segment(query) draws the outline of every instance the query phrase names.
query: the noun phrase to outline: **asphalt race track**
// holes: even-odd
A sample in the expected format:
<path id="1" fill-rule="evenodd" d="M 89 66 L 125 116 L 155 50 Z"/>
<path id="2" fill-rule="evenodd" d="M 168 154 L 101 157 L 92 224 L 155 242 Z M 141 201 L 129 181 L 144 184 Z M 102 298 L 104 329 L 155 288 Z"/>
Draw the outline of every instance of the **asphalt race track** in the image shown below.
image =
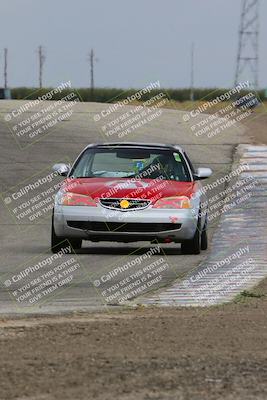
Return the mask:
<path id="1" fill-rule="evenodd" d="M 102 310 L 106 305 L 106 301 L 100 291 L 108 288 L 103 285 L 98 289 L 91 283 L 120 263 L 125 263 L 146 252 L 152 246 L 148 243 L 119 244 L 106 242 L 98 243 L 83 242 L 83 246 L 77 255 L 63 255 L 65 260 L 73 258 L 82 266 L 82 273 L 76 277 L 76 281 L 65 285 L 63 290 L 55 294 L 51 293 L 47 295 L 45 303 L 37 303 L 34 308 L 29 309 L 16 300 L 4 283 L 14 272 L 22 270 L 24 265 L 29 265 L 30 260 L 39 260 L 49 256 L 51 210 L 39 218 L 37 213 L 32 222 L 25 218 L 18 219 L 15 211 L 23 201 L 23 193 L 22 188 L 35 181 L 35 177 L 46 176 L 51 172 L 51 166 L 57 162 L 73 162 L 77 155 L 87 144 L 104 141 L 119 141 L 115 134 L 105 138 L 105 128 L 97 120 L 102 110 L 106 109 L 108 105 L 96 103 L 82 103 L 75 105 L 72 115 L 66 116 L 43 135 L 37 135 L 31 140 L 26 135 L 16 136 L 13 120 L 7 121 L 11 111 L 20 107 L 27 101 L 1 101 L 0 106 L 1 169 L 0 186 L 1 193 L 0 230 L 1 247 L 0 260 L 0 310 L 2 314 L 31 312 L 36 313 L 64 312 L 78 310 Z M 174 143 L 184 146 L 196 166 L 206 166 L 212 168 L 216 178 L 222 176 L 230 170 L 236 145 L 240 143 L 247 143 L 241 126 L 227 128 L 219 135 L 209 138 L 204 135 L 197 137 L 190 129 L 190 123 L 184 121 L 184 112 L 165 108 L 158 117 L 138 128 L 134 133 L 124 136 L 120 141 L 138 141 L 156 143 Z M 164 256 L 171 268 L 164 271 L 161 285 L 164 286 L 196 267 L 206 256 L 206 251 L 198 256 L 182 256 L 178 245 L 172 244 L 161 245 Z M 45 200 L 44 187 L 41 185 L 31 193 L 37 200 L 38 194 Z M 30 118 L 38 112 L 38 107 L 23 113 L 23 120 Z M 20 193 L 22 197 L 9 204 L 11 193 Z M 112 113 L 112 118 L 125 114 L 125 108 Z M 216 226 L 216 220 L 210 228 L 210 237 Z M 115 286 L 119 278 L 114 277 L 112 282 Z M 42 109 L 44 116 L 52 111 Z M 153 261 L 162 256 L 153 254 Z M 203 114 L 198 120 L 205 118 Z M 137 266 L 132 268 L 132 273 Z"/>

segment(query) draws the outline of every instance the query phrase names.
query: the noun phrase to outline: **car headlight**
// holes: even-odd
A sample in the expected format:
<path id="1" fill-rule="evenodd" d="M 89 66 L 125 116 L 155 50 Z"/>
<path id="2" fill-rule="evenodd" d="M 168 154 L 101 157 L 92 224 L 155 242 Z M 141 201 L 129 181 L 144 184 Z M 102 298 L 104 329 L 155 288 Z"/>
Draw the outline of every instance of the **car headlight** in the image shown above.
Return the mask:
<path id="1" fill-rule="evenodd" d="M 87 195 L 83 195 L 75 193 L 69 192 L 59 192 L 56 197 L 56 204 L 66 206 L 87 206 L 96 207 L 97 205 L 96 201 L 89 196 Z"/>
<path id="2" fill-rule="evenodd" d="M 190 199 L 186 196 L 180 196 L 178 197 L 167 197 L 159 199 L 153 206 L 153 208 L 170 209 L 187 209 L 192 208 L 190 201 Z"/>

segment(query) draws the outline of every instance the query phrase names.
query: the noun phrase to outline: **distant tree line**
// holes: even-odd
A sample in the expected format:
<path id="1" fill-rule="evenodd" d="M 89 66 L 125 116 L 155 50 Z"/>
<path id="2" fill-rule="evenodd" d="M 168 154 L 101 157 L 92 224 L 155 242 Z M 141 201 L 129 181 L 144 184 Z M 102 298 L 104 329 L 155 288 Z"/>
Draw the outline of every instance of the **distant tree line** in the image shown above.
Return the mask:
<path id="1" fill-rule="evenodd" d="M 89 102 L 91 101 L 104 103 L 122 100 L 136 93 L 139 89 L 128 89 L 128 90 L 116 88 L 94 88 L 93 93 L 91 88 L 79 88 L 73 89 L 67 89 L 60 93 L 54 96 L 54 100 L 59 100 L 70 93 L 74 91 L 79 95 L 81 101 L 85 102 Z M 164 92 L 170 100 L 181 102 L 190 101 L 190 88 L 185 89 L 160 89 L 154 90 L 142 96 L 142 101 L 147 100 L 159 93 Z M 12 99 L 18 99 L 33 100 L 53 89 L 54 88 L 44 88 L 40 89 L 24 87 L 20 87 L 11 89 Z M 194 89 L 194 97 L 196 101 L 210 101 L 227 92 L 229 89 L 206 88 L 204 89 Z M 265 90 L 261 90 L 254 94 L 261 100 L 265 99 Z M 237 96 L 239 97 L 252 91 L 244 91 Z"/>

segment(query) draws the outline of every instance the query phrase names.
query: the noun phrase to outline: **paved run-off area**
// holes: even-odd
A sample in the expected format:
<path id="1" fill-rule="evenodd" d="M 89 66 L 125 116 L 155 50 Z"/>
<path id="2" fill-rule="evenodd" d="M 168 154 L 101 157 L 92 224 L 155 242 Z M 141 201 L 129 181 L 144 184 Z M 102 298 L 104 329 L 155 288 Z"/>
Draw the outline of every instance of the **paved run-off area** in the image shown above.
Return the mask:
<path id="1" fill-rule="evenodd" d="M 79 152 L 89 143 L 107 140 L 117 141 L 118 137 L 110 131 L 109 136 L 104 135 L 106 126 L 99 125 L 99 116 L 108 105 L 89 103 L 76 104 L 70 116 L 64 113 L 59 122 L 50 129 L 46 122 L 47 134 L 30 138 L 21 129 L 21 135 L 16 135 L 15 126 L 9 120 L 12 110 L 21 108 L 27 102 L 13 101 L 3 101 L 0 105 L 1 166 L 2 170 L 0 185 L 2 201 L 0 211 L 0 235 L 1 239 L 0 272 L 1 283 L 0 296 L 0 312 L 4 314 L 15 313 L 39 313 L 64 312 L 78 310 L 100 310 L 105 308 L 108 302 L 105 294 L 111 285 L 116 286 L 124 277 L 119 277 L 97 289 L 93 284 L 101 276 L 115 266 L 132 260 L 148 251 L 152 245 L 145 243 L 122 244 L 85 242 L 82 249 L 75 255 L 75 259 L 80 266 L 81 273 L 76 276 L 75 282 L 65 283 L 63 290 L 54 293 L 48 292 L 44 302 L 36 302 L 34 307 L 25 307 L 23 303 L 10 294 L 10 289 L 7 284 L 11 275 L 23 270 L 28 266 L 46 259 L 49 253 L 50 240 L 51 202 L 45 202 L 44 198 L 51 194 L 51 186 L 35 186 L 30 194 L 29 203 L 34 204 L 41 199 L 44 203 L 43 212 L 39 219 L 38 207 L 35 207 L 34 218 L 30 220 L 21 213 L 21 219 L 17 218 L 17 210 L 24 205 L 24 188 L 49 175 L 52 165 L 57 162 L 73 162 Z M 221 133 L 210 138 L 205 135 L 197 135 L 187 119 L 188 114 L 177 110 L 163 109 L 159 115 L 137 128 L 134 132 L 123 137 L 121 141 L 131 141 L 177 143 L 185 148 L 196 166 L 207 166 L 213 169 L 214 175 L 208 182 L 213 182 L 223 177 L 231 171 L 236 145 L 247 142 L 244 128 L 239 124 L 225 126 Z M 195 269 L 207 257 L 207 251 L 197 256 L 181 256 L 179 245 L 160 245 L 161 254 L 154 254 L 153 261 L 163 257 L 170 267 L 163 272 L 159 286 L 166 286 Z M 46 102 L 46 107 L 41 110 L 37 107 L 23 113 L 23 121 L 38 118 L 38 113 L 50 115 L 54 102 Z M 220 218 L 220 214 L 211 220 L 209 234 L 211 238 Z M 119 117 L 125 118 L 125 108 L 112 114 L 113 121 L 117 121 Z M 219 195 L 226 186 L 226 183 L 212 191 L 212 196 Z M 200 114 L 193 122 L 206 121 L 207 116 Z M 64 260 L 69 261 L 73 255 L 64 255 Z M 15 203 L 9 202 L 15 192 Z M 157 286 L 150 285 L 149 290 L 157 289 Z M 133 108 L 127 106 L 127 112 Z M 13 293 L 18 288 L 14 287 Z M 212 246 L 216 246 L 215 240 Z"/>

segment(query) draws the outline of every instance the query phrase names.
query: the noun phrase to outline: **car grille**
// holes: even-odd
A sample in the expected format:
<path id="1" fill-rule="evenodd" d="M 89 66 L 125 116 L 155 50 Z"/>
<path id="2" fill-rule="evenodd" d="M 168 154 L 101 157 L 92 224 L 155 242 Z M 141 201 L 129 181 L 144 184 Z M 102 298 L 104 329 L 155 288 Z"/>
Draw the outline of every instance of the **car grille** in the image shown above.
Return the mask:
<path id="1" fill-rule="evenodd" d="M 129 223 L 111 222 L 105 223 L 107 222 L 87 221 L 67 221 L 68 226 L 79 229 L 98 232 L 118 232 L 123 233 L 121 232 L 128 233 L 138 232 L 145 233 L 153 233 L 158 232 L 171 231 L 176 230 L 181 228 L 181 224 L 167 223 Z"/>
<path id="2" fill-rule="evenodd" d="M 124 198 L 126 199 L 120 198 L 121 199 L 111 198 L 104 198 L 100 199 L 100 204 L 104 207 L 110 209 L 114 209 L 122 211 L 124 211 L 141 210 L 146 208 L 150 205 L 151 201 L 150 200 L 134 199 L 130 199 Z M 127 207 L 123 207 L 122 205 L 124 201 L 128 202 L 128 206 Z"/>

